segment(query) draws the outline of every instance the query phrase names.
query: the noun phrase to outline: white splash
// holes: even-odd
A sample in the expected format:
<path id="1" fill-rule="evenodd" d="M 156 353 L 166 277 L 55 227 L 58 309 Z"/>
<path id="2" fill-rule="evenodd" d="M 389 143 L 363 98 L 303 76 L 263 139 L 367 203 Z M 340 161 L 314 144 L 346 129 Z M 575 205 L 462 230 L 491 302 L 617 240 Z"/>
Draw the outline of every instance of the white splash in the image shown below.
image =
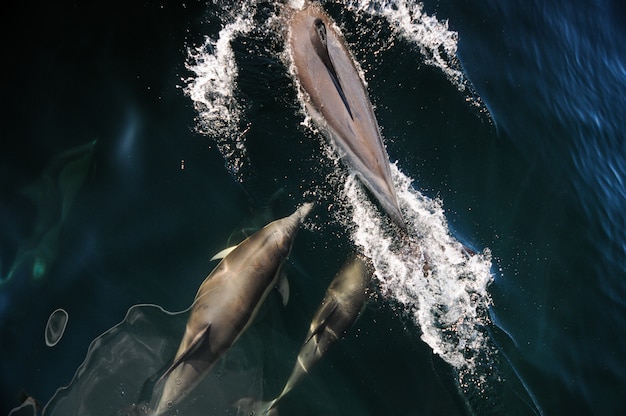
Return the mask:
<path id="1" fill-rule="evenodd" d="M 467 83 L 457 57 L 458 33 L 449 29 L 447 20 L 442 21 L 423 12 L 423 7 L 421 3 L 408 0 L 348 0 L 347 7 L 352 10 L 358 11 L 385 18 L 397 34 L 411 43 L 416 45 L 428 64 L 439 68 L 456 87 L 461 91 L 465 90 Z"/>
<path id="2" fill-rule="evenodd" d="M 410 238 L 399 237 L 397 232 L 386 224 L 378 209 L 372 204 L 355 175 L 350 175 L 345 183 L 342 196 L 351 208 L 352 239 L 374 263 L 377 278 L 384 295 L 402 305 L 422 332 L 422 339 L 442 358 L 457 369 L 470 371 L 475 368 L 475 357 L 487 350 L 488 336 L 482 329 L 488 319 L 487 310 L 491 302 L 487 288 L 492 279 L 491 270 L 491 256 L 489 250 L 470 256 L 462 245 L 451 234 L 440 202 L 426 197 L 412 187 L 410 178 L 404 175 L 395 165 L 391 165 L 399 202 L 408 226 Z"/>
<path id="3" fill-rule="evenodd" d="M 241 181 L 240 172 L 242 167 L 248 163 L 248 158 L 245 143 L 245 131 L 240 131 L 243 111 L 236 98 L 235 93 L 237 87 L 236 80 L 238 73 L 238 69 L 231 43 L 237 36 L 247 34 L 253 27 L 252 14 L 244 8 L 241 14 L 236 17 L 234 21 L 225 25 L 219 32 L 218 39 L 214 40 L 207 36 L 202 46 L 189 49 L 186 67 L 196 75 L 186 80 L 185 93 L 191 98 L 198 113 L 197 128 L 200 132 L 214 139 L 231 172 Z"/>

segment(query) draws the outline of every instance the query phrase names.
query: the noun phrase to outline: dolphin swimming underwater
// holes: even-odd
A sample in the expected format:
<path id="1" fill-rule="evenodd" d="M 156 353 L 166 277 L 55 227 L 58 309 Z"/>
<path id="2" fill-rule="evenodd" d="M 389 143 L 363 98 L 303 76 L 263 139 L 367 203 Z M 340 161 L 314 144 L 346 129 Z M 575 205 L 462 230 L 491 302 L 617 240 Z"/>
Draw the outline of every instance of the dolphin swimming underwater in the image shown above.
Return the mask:
<path id="1" fill-rule="evenodd" d="M 243 410 L 244 414 L 265 415 L 278 415 L 277 406 L 280 400 L 298 383 L 307 375 L 314 365 L 322 359 L 333 344 L 341 338 L 350 328 L 360 314 L 368 298 L 367 289 L 373 274 L 373 266 L 366 257 L 356 254 L 349 258 L 330 284 L 320 305 L 315 313 L 291 374 L 282 391 L 275 399 L 265 402 L 247 398 L 239 400 L 236 404 L 239 410 Z"/>
<path id="2" fill-rule="evenodd" d="M 320 5 L 306 2 L 303 8 L 292 12 L 288 19 L 288 39 L 287 46 L 290 52 L 296 79 L 305 96 L 307 111 L 318 128 L 327 136 L 337 149 L 340 155 L 355 172 L 362 182 L 374 196 L 387 214 L 402 230 L 407 228 L 400 210 L 392 180 L 388 157 L 381 137 L 379 127 L 364 82 L 361 78 L 345 41 L 333 22 Z"/>
<path id="3" fill-rule="evenodd" d="M 97 140 L 85 144 L 65 151 L 53 157 L 45 166 L 41 176 L 36 182 L 22 189 L 21 193 L 29 199 L 36 208 L 37 214 L 31 235 L 19 245 L 15 259 L 6 276 L 0 275 L 0 287 L 7 283 L 15 276 L 25 272 L 35 281 L 40 282 L 47 276 L 54 262 L 57 258 L 63 226 L 69 215 L 72 206 L 80 189 L 86 181 L 92 168 Z"/>
<path id="4" fill-rule="evenodd" d="M 202 283 L 195 297 L 187 323 L 186 330 L 172 364 L 156 383 L 156 389 L 163 388 L 154 414 L 161 414 L 169 410 L 188 394 L 207 374 L 215 362 L 233 345 L 254 319 L 261 305 L 270 291 L 276 284 L 284 261 L 288 258 L 299 227 L 313 207 L 313 203 L 305 203 L 289 216 L 272 222 L 240 243 L 236 248 L 230 251 Z"/>

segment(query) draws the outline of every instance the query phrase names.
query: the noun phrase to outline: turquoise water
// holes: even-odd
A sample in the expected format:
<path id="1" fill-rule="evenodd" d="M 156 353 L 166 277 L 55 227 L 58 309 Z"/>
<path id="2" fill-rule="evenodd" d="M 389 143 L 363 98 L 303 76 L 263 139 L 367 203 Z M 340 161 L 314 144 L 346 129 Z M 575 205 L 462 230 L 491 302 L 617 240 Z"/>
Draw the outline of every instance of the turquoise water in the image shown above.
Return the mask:
<path id="1" fill-rule="evenodd" d="M 281 404 L 280 414 L 409 414 L 622 414 L 624 410 L 626 330 L 626 216 L 624 116 L 626 111 L 625 8 L 616 2 L 427 2 L 352 2 L 345 4 L 326 2 L 324 7 L 337 22 L 362 69 L 389 154 L 402 208 L 436 267 L 425 279 L 417 260 L 395 251 L 392 228 L 307 120 L 281 44 L 279 7 L 269 3 L 50 5 L 23 8 L 24 27 L 3 37 L 8 63 L 1 92 L 3 113 L 0 172 L 0 333 L 2 413 L 20 404 L 22 392 L 49 406 L 44 414 L 111 414 L 139 399 L 144 380 L 169 362 L 182 334 L 185 314 L 168 314 L 186 309 L 213 264 L 208 260 L 217 252 L 307 200 L 320 201 L 297 238 L 287 269 L 292 296 L 286 308 L 272 292 L 255 323 L 181 411 L 187 414 L 234 414 L 228 402 L 249 394 L 270 398 L 279 392 L 328 283 L 355 246 L 374 259 L 378 291 L 349 334 Z M 47 317 L 60 307 L 68 313 L 67 326 L 56 346 L 45 345 Z M 478 252 L 473 263 L 457 257 L 458 241 Z"/>

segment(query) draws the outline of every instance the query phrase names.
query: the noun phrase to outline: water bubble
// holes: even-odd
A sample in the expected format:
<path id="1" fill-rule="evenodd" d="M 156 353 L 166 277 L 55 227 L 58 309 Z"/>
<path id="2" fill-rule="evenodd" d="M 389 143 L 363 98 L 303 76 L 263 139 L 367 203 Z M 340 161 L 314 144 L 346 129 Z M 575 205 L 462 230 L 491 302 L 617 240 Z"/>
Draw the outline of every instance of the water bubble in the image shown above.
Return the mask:
<path id="1" fill-rule="evenodd" d="M 68 313 L 62 309 L 58 309 L 53 311 L 48 320 L 46 325 L 45 332 L 45 341 L 47 346 L 52 347 L 56 345 L 59 342 L 63 335 L 68 321 Z"/>
<path id="2" fill-rule="evenodd" d="M 223 374 L 224 373 L 222 369 L 220 369 L 216 371 L 216 377 L 218 378 L 222 378 Z"/>
<path id="3" fill-rule="evenodd" d="M 173 403 L 171 400 L 167 402 L 167 407 L 168 409 L 172 409 L 173 405 Z"/>
<path id="4" fill-rule="evenodd" d="M 182 383 L 182 379 L 179 377 L 178 376 L 175 380 L 176 385 L 179 385 L 179 387 Z"/>
<path id="5" fill-rule="evenodd" d="M 207 37 L 204 46 L 190 49 L 186 67 L 196 75 L 187 80 L 185 94 L 191 98 L 198 113 L 198 131 L 215 139 L 218 149 L 226 161 L 229 169 L 239 180 L 243 180 L 243 170 L 250 163 L 245 142 L 247 129 L 241 133 L 239 126 L 244 115 L 242 107 L 236 99 L 235 89 L 238 70 L 235 54 L 231 46 L 231 42 L 235 37 L 251 32 L 253 25 L 253 13 L 245 7 L 233 22 L 224 26 L 220 32 L 217 41 Z"/>

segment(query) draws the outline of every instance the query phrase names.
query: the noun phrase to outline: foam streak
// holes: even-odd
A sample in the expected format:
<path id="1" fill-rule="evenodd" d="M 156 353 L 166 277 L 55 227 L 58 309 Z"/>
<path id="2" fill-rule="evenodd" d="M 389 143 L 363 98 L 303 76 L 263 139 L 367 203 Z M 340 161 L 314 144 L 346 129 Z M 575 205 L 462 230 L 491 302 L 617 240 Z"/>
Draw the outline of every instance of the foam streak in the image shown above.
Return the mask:
<path id="1" fill-rule="evenodd" d="M 372 259 L 383 294 L 402 305 L 422 332 L 422 339 L 447 362 L 459 370 L 471 370 L 475 367 L 474 358 L 487 349 L 488 338 L 482 329 L 488 317 L 487 310 L 491 302 L 487 288 L 492 279 L 491 270 L 491 256 L 489 250 L 469 257 L 463 247 L 451 234 L 440 202 L 428 198 L 412 188 L 410 179 L 401 172 L 396 166 L 392 164 L 392 172 L 401 206 L 406 216 L 411 239 L 401 239 L 395 231 L 385 224 L 377 209 L 369 200 L 357 179 L 353 175 L 346 180 L 343 196 L 353 208 L 351 220 L 353 224 L 352 240 Z"/>
<path id="2" fill-rule="evenodd" d="M 191 98 L 198 113 L 198 119 L 197 129 L 202 133 L 214 139 L 232 174 L 241 181 L 241 171 L 244 166 L 249 163 L 245 142 L 245 131 L 240 133 L 240 128 L 243 111 L 236 98 L 235 92 L 237 87 L 236 80 L 238 73 L 238 69 L 231 43 L 238 36 L 248 33 L 253 28 L 252 15 L 244 9 L 241 15 L 237 16 L 234 21 L 224 26 L 219 33 L 217 41 L 206 36 L 204 45 L 194 48 L 190 48 L 188 52 L 189 56 L 186 67 L 196 75 L 186 80 L 187 85 L 184 91 Z"/>

